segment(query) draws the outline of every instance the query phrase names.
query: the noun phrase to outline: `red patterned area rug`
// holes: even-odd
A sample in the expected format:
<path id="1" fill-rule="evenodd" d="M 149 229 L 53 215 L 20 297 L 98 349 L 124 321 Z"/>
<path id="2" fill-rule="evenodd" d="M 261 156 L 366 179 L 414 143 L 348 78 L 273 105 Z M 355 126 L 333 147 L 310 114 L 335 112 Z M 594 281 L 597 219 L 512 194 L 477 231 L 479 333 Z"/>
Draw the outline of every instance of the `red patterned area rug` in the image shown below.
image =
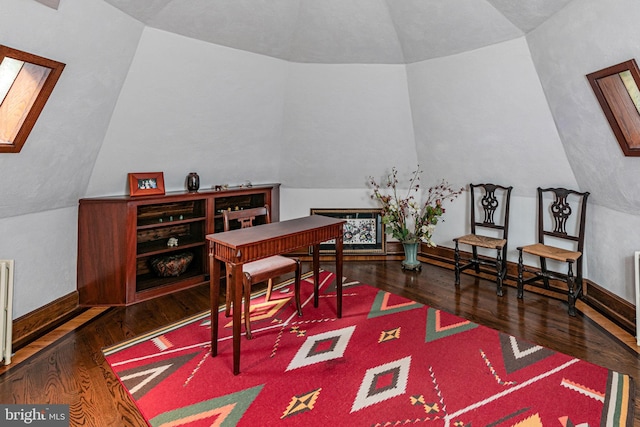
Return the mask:
<path id="1" fill-rule="evenodd" d="M 261 295 L 252 300 L 252 341 L 242 337 L 241 374 L 232 375 L 232 343 L 230 339 L 230 320 L 221 312 L 219 356 L 210 357 L 210 320 L 207 312 L 104 350 L 105 358 L 150 425 L 155 426 L 336 426 L 390 426 L 423 423 L 432 426 L 631 426 L 633 421 L 633 382 L 629 376 L 538 346 L 449 314 L 354 281 L 344 280 L 343 319 L 336 319 L 334 274 L 322 271 L 320 305 L 314 309 L 312 302 L 312 278 L 303 281 L 303 317 L 296 316 L 290 293 L 292 286 L 287 284 L 266 303 Z"/>

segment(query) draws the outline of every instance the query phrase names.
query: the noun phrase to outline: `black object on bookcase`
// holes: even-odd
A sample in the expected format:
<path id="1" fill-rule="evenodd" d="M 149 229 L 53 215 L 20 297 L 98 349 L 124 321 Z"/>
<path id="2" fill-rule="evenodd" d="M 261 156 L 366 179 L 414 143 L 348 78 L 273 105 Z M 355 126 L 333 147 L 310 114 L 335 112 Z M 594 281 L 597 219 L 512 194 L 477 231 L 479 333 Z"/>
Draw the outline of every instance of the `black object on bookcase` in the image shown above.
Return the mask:
<path id="1" fill-rule="evenodd" d="M 200 179 L 198 174 L 194 172 L 192 172 L 188 174 L 187 179 L 187 190 L 190 192 L 197 192 L 200 186 Z"/>

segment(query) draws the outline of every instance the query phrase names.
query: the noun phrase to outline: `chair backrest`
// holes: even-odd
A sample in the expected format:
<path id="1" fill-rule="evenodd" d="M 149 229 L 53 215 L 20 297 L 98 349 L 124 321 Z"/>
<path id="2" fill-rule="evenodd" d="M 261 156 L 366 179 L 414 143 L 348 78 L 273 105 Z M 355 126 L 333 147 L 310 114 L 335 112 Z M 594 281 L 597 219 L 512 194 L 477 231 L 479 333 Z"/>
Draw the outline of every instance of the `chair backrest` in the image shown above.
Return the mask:
<path id="1" fill-rule="evenodd" d="M 583 192 L 562 188 L 544 188 L 537 188 L 538 196 L 538 242 L 545 244 L 545 237 L 575 242 L 577 252 L 583 252 L 584 243 L 586 211 L 589 192 Z M 577 216 L 571 217 L 575 212 Z M 577 210 L 572 209 L 572 204 Z M 570 231 L 567 227 L 571 227 Z"/>
<path id="2" fill-rule="evenodd" d="M 234 228 L 246 228 L 261 224 L 267 224 L 271 222 L 270 217 L 269 206 L 266 205 L 262 207 L 238 210 L 223 211 L 224 227 L 224 231 L 228 231 Z M 236 220 L 237 224 L 231 223 Z"/>
<path id="3" fill-rule="evenodd" d="M 484 184 L 470 184 L 471 204 L 471 230 L 472 234 L 476 234 L 476 228 L 481 227 L 498 230 L 502 234 L 501 238 L 507 239 L 508 235 L 509 221 L 510 198 L 513 187 L 488 183 Z M 482 213 L 482 218 L 476 219 L 476 210 Z M 480 202 L 480 210 L 475 203 Z M 502 206 L 501 211 L 498 211 L 500 206 L 502 200 Z"/>

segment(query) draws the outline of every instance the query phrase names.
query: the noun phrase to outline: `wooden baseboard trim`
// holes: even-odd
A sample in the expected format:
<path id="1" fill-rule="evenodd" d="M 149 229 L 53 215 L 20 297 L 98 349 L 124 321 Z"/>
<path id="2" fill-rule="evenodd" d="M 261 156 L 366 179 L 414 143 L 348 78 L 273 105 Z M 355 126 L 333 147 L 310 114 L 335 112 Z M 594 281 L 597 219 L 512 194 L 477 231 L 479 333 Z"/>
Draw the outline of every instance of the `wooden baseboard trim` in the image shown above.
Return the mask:
<path id="1" fill-rule="evenodd" d="M 13 320 L 13 324 L 12 345 L 14 349 L 18 349 L 42 335 L 63 322 L 75 313 L 79 311 L 79 303 L 78 292 L 76 291 L 51 302 L 29 313 Z"/>
<path id="2" fill-rule="evenodd" d="M 585 280 L 583 292 L 583 300 L 590 306 L 610 319 L 628 332 L 635 336 L 636 332 L 636 307 L 634 305 L 594 283 L 589 280 Z"/>

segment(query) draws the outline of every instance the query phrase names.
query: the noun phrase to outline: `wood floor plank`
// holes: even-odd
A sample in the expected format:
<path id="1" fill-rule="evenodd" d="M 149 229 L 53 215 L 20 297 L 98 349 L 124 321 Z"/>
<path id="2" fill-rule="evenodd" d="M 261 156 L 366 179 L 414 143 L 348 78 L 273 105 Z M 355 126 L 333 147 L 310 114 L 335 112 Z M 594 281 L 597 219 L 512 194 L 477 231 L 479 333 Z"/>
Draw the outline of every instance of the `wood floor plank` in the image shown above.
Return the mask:
<path id="1" fill-rule="evenodd" d="M 0 365 L 0 375 L 10 369 L 19 365 L 27 359 L 66 335 L 76 330 L 86 323 L 92 320 L 106 311 L 110 307 L 93 307 L 86 310 L 42 337 L 31 343 L 23 347 L 12 356 L 10 365 Z"/>
<path id="2" fill-rule="evenodd" d="M 142 426 L 146 425 L 132 400 L 113 374 L 102 354 L 101 349 L 209 309 L 209 289 L 205 285 L 127 307 L 90 309 L 72 321 L 16 353 L 10 366 L 0 369 L 0 402 L 22 404 L 70 404 L 71 426 Z M 631 376 L 635 380 L 635 425 L 640 425 L 640 388 L 637 383 L 640 370 L 640 359 L 634 338 L 580 302 L 576 305 L 579 312 L 575 318 L 568 315 L 565 301 L 526 291 L 523 300 L 517 299 L 515 288 L 507 286 L 503 297 L 496 296 L 495 282 L 463 274 L 458 288 L 454 284 L 454 273 L 449 269 L 423 263 L 422 272 L 403 272 L 398 261 L 345 262 L 344 269 L 345 276 L 444 310 L 475 322 Z M 331 271 L 334 265 L 327 263 L 326 268 Z M 305 262 L 303 272 L 311 268 Z"/>

